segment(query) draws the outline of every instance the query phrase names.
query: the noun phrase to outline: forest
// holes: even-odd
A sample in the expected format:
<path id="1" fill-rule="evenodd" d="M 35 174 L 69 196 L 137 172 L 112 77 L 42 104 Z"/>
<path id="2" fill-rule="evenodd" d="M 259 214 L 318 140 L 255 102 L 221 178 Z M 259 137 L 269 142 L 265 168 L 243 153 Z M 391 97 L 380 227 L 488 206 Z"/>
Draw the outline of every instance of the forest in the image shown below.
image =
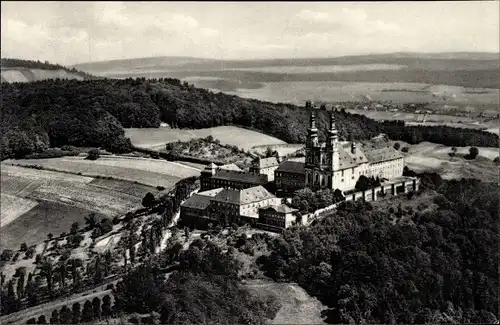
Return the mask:
<path id="1" fill-rule="evenodd" d="M 289 104 L 264 102 L 201 89 L 177 79 L 130 79 L 108 79 L 79 81 L 73 80 L 48 80 L 29 83 L 2 83 L 2 143 L 1 158 L 19 158 L 34 152 L 44 152 L 47 148 L 68 145 L 80 147 L 102 147 L 112 152 L 125 152 L 131 150 L 130 141 L 124 137 L 124 128 L 135 127 L 139 128 L 158 127 L 162 121 L 178 128 L 204 128 L 225 125 L 235 125 L 260 131 L 290 143 L 304 143 L 308 127 L 309 113 L 304 108 Z M 407 126 L 401 121 L 381 123 L 361 115 L 350 114 L 342 110 L 334 114 L 341 138 L 363 140 L 369 139 L 381 133 L 386 133 L 392 139 L 416 143 L 427 141 L 456 146 L 499 146 L 498 135 L 478 130 L 454 128 L 445 126 Z M 320 138 L 325 139 L 328 122 L 328 111 L 318 111 L 317 120 Z"/>
<path id="2" fill-rule="evenodd" d="M 428 204 L 416 209 L 410 207 L 382 210 L 367 202 L 346 202 L 341 204 L 335 214 L 327 217 L 309 227 L 295 227 L 285 231 L 283 237 L 275 240 L 270 254 L 261 256 L 257 261 L 268 276 L 280 281 L 295 281 L 329 308 L 324 312 L 328 323 L 336 324 L 347 323 L 495 323 L 498 313 L 498 214 L 500 189 L 498 185 L 470 179 L 447 181 L 434 174 L 421 176 L 423 191 L 432 191 L 437 209 L 428 209 Z"/>

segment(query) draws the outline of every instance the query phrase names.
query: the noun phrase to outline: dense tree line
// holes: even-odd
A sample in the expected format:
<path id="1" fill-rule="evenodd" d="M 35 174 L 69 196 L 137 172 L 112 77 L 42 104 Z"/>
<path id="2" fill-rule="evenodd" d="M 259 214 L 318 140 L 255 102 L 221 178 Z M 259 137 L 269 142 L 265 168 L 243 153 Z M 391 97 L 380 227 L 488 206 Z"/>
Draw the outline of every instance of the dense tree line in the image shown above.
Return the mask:
<path id="1" fill-rule="evenodd" d="M 403 121 L 385 121 L 381 123 L 384 131 L 392 140 L 399 140 L 407 142 L 411 144 L 417 144 L 424 141 L 432 142 L 442 144 L 449 146 L 474 146 L 497 147 L 499 144 L 499 139 L 497 135 L 486 131 L 467 128 L 457 128 L 444 125 L 433 126 L 419 125 L 406 126 Z"/>
<path id="2" fill-rule="evenodd" d="M 25 324 L 71 324 L 88 323 L 94 321 L 101 321 L 110 318 L 113 314 L 111 303 L 111 298 L 109 295 L 105 295 L 102 300 L 98 297 L 96 297 L 91 300 L 86 300 L 83 306 L 78 302 L 75 303 L 69 307 L 64 305 L 61 309 L 54 309 L 48 321 L 44 314 L 36 318 L 30 318 Z"/>
<path id="3" fill-rule="evenodd" d="M 162 263 L 158 260 L 151 260 L 139 266 L 124 277 L 123 281 L 117 284 L 115 295 L 115 302 L 116 312 L 147 314 L 157 313 L 161 324 L 264 324 L 267 318 L 273 319 L 279 307 L 275 296 L 265 300 L 254 297 L 242 287 L 237 278 L 240 265 L 234 257 L 231 252 L 223 252 L 220 247 L 210 242 L 195 240 L 186 251 L 180 251 L 182 246 L 174 245 L 166 249 L 166 255 L 175 250 L 175 258 L 170 258 L 169 262 L 177 261 L 179 267 L 165 280 L 165 276 L 161 269 Z"/>
<path id="4" fill-rule="evenodd" d="M 311 294 L 319 298 L 328 308 L 326 313 L 328 323 L 495 323 L 498 313 L 498 213 L 500 188 L 495 184 L 466 179 L 449 181 L 444 181 L 436 174 L 422 177 L 422 187 L 435 189 L 434 202 L 438 208 L 429 209 L 430 202 L 421 209 L 402 208 L 385 210 L 377 209 L 368 202 L 346 202 L 341 204 L 334 215 L 329 216 L 309 227 L 295 227 L 284 232 L 283 237 L 274 242 L 271 254 L 257 259 L 267 274 L 276 279 L 297 282 Z"/>
<path id="5" fill-rule="evenodd" d="M 310 112 L 291 104 L 273 103 L 241 98 L 198 88 L 176 79 L 148 79 L 140 78 L 116 80 L 107 79 L 87 81 L 65 80 L 49 80 L 30 83 L 2 84 L 2 157 L 21 157 L 32 152 L 40 152 L 52 147 L 67 145 L 90 147 L 104 147 L 109 150 L 118 152 L 129 150 L 129 143 L 124 137 L 123 127 L 158 127 L 162 121 L 179 128 L 201 128 L 232 124 L 261 131 L 290 143 L 304 143 L 306 136 Z M 392 122 L 380 123 L 361 115 L 347 113 L 342 110 L 336 114 L 337 124 L 341 137 L 345 139 L 368 139 L 381 133 L 387 133 L 391 138 L 415 143 L 429 141 L 458 146 L 498 146 L 498 136 L 478 130 L 428 126 L 405 126 L 403 122 Z M 328 112 L 319 109 L 317 120 L 320 138 L 325 139 L 328 122 Z"/>

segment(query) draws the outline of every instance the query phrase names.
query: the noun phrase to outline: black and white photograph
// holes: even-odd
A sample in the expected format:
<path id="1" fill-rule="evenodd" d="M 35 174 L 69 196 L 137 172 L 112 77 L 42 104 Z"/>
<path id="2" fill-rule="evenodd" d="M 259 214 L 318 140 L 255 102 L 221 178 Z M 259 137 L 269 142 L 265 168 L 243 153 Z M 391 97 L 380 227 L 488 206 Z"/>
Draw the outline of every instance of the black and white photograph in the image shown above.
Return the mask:
<path id="1" fill-rule="evenodd" d="M 0 325 L 49 324 L 294 325 L 365 324 L 499 324 L 500 142 L 500 0 L 480 1 L 254 1 L 1 1 L 0 230 Z"/>

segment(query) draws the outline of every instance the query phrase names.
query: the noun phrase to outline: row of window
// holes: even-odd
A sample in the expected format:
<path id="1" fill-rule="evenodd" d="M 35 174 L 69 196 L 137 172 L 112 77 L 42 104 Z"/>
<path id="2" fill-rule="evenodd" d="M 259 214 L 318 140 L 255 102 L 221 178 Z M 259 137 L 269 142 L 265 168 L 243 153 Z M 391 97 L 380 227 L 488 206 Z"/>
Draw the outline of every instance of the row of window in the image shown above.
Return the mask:
<path id="1" fill-rule="evenodd" d="M 284 227 L 285 223 L 284 220 L 267 219 L 263 219 L 262 221 L 263 221 L 262 223 L 271 225 Z"/>
<path id="2" fill-rule="evenodd" d="M 266 212 L 265 215 L 266 218 L 273 218 L 278 219 L 282 220 L 280 219 L 285 219 L 285 215 L 283 214 L 276 213 L 272 213 Z"/>
<path id="3" fill-rule="evenodd" d="M 298 174 L 290 173 L 279 172 L 275 172 L 275 176 L 278 177 L 284 177 L 290 179 L 297 179 L 302 178 L 302 175 Z"/>

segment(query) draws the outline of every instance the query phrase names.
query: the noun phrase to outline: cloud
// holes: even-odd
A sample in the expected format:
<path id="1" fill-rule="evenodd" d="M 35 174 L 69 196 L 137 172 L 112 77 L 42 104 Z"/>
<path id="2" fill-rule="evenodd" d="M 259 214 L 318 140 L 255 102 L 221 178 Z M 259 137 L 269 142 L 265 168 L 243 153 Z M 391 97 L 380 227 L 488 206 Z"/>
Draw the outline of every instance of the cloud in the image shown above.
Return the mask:
<path id="1" fill-rule="evenodd" d="M 209 37 L 215 37 L 219 35 L 219 31 L 215 30 L 216 29 L 206 28 L 201 28 L 200 31 L 202 36 Z"/>
<path id="2" fill-rule="evenodd" d="M 296 16 L 301 20 L 317 26 L 325 31 L 325 27 L 338 32 L 371 35 L 369 34 L 382 33 L 398 33 L 402 30 L 398 24 L 390 22 L 385 22 L 381 20 L 371 20 L 363 10 L 343 8 L 337 11 L 320 11 L 302 10 Z"/>
<path id="3" fill-rule="evenodd" d="M 243 3 L 135 2 L 1 2 L 1 56 L 46 60 L 68 65 L 79 62 L 165 55 L 236 59 L 241 58 L 304 57 L 324 57 L 355 54 L 400 51 L 465 51 L 472 50 L 495 51 L 499 48 L 498 25 L 498 2 L 458 3 L 435 2 L 412 4 L 408 2 L 382 3 L 259 3 Z"/>

